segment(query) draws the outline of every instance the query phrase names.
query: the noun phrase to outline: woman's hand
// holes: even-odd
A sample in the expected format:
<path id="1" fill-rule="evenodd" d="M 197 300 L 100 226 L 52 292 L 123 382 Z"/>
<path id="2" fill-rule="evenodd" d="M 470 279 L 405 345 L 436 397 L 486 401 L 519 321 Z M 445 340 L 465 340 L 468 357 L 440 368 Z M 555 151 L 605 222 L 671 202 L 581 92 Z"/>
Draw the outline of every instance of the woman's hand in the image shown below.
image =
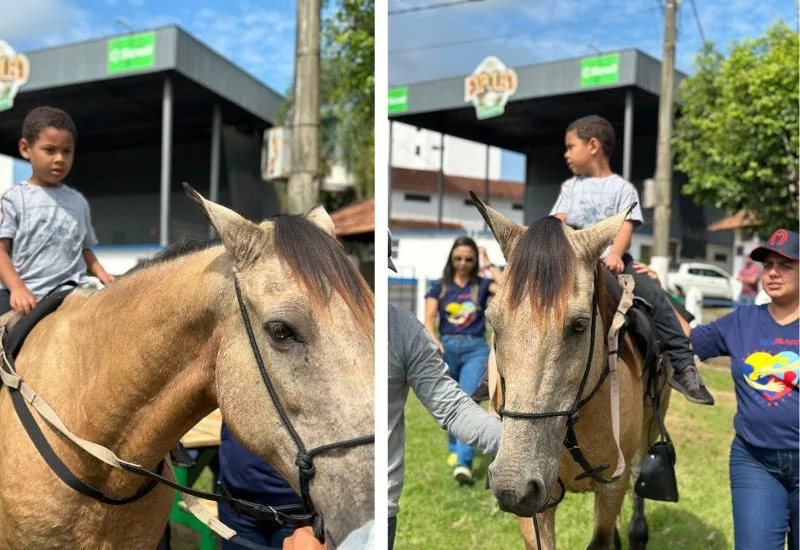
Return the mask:
<path id="1" fill-rule="evenodd" d="M 491 264 L 487 251 L 485 247 L 479 247 L 479 252 L 481 259 L 481 263 L 485 266 L 487 266 Z"/>
<path id="2" fill-rule="evenodd" d="M 437 347 L 439 352 L 442 357 L 444 354 L 444 347 L 442 343 L 439 339 L 434 337 L 433 340 Z"/>
<path id="3" fill-rule="evenodd" d="M 324 550 L 328 547 L 320 543 L 314 536 L 313 531 L 309 526 L 297 529 L 290 537 L 284 539 L 282 548 L 285 550 Z"/>
<path id="4" fill-rule="evenodd" d="M 660 284 L 658 274 L 647 265 L 636 262 L 633 262 L 632 265 L 635 271 L 640 274 L 645 274 L 654 281 Z"/>

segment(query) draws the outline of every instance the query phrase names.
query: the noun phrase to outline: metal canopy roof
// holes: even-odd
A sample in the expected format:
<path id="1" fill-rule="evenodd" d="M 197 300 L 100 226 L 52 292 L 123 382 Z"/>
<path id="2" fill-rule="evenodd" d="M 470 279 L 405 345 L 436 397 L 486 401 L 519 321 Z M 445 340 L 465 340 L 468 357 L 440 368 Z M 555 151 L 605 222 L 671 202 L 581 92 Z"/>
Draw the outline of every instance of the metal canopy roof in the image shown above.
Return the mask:
<path id="1" fill-rule="evenodd" d="M 576 118 L 590 114 L 599 114 L 612 122 L 621 134 L 623 121 L 626 91 L 630 89 L 634 91 L 634 135 L 656 135 L 661 63 L 637 50 L 619 51 L 619 78 L 614 84 L 585 87 L 580 86 L 581 59 L 577 58 L 516 68 L 518 79 L 517 92 L 509 98 L 503 115 L 478 121 L 473 104 L 464 102 L 464 77 L 453 78 L 407 85 L 407 110 L 390 116 L 393 120 L 467 139 L 520 152 L 540 146 L 554 146 L 561 143 L 566 126 Z M 676 87 L 685 76 L 676 72 Z"/>
<path id="2" fill-rule="evenodd" d="M 81 151 L 106 151 L 135 145 L 160 143 L 163 88 L 164 77 L 170 75 L 173 86 L 173 140 L 179 140 L 210 134 L 212 108 L 215 103 L 220 103 L 225 124 L 256 131 L 273 125 L 280 108 L 281 96 L 176 26 L 170 26 L 152 30 L 155 36 L 155 59 L 151 67 L 110 74 L 108 68 L 109 40 L 117 37 L 106 38 L 25 53 L 30 61 L 31 71 L 30 78 L 17 95 L 13 109 L 0 113 L 0 154 L 18 156 L 17 145 L 24 116 L 35 106 L 50 105 L 65 109 L 77 123 Z"/>

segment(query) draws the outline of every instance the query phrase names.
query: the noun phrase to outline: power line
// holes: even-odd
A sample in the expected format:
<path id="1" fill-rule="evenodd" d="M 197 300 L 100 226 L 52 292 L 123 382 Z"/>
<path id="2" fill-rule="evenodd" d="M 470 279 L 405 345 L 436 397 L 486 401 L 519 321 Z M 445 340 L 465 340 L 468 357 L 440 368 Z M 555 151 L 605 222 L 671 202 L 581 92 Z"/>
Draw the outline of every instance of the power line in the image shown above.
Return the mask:
<path id="1" fill-rule="evenodd" d="M 699 33 L 704 44 L 706 40 L 704 33 L 695 3 L 695 0 L 691 0 L 691 5 L 695 21 L 696 21 Z"/>
<path id="2" fill-rule="evenodd" d="M 408 13 L 424 11 L 441 8 L 450 7 L 470 3 L 480 2 L 485 0 L 454 0 L 454 1 L 435 3 L 437 4 L 431 4 L 396 10 L 392 10 L 388 11 L 388 15 L 399 15 Z"/>
<path id="3" fill-rule="evenodd" d="M 536 30 L 525 32 L 517 32 L 501 35 L 481 36 L 462 40 L 429 44 L 396 49 L 388 52 L 389 55 L 399 54 L 418 51 L 443 48 L 483 42 L 488 42 L 497 40 L 522 37 L 541 34 L 541 30 Z M 611 18 L 600 23 L 609 23 L 621 20 L 627 21 L 630 17 L 640 15 L 651 10 L 648 8 L 643 8 L 627 14 L 622 18 Z M 585 20 L 580 24 L 566 23 L 562 25 L 571 29 L 585 27 L 596 27 L 599 21 L 593 20 Z"/>

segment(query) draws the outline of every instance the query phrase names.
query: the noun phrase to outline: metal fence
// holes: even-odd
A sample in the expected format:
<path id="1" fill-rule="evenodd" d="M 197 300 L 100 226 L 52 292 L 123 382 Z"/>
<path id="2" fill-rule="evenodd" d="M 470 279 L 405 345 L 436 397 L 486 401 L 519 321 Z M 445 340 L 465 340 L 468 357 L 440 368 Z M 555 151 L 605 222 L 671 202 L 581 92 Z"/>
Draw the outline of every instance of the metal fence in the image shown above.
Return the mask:
<path id="1" fill-rule="evenodd" d="M 419 280 L 415 278 L 390 278 L 388 286 L 388 299 L 389 303 L 399 308 L 405 309 L 413 313 L 419 318 L 424 314 L 424 311 L 417 311 L 417 305 L 418 299 L 417 295 L 418 291 Z"/>

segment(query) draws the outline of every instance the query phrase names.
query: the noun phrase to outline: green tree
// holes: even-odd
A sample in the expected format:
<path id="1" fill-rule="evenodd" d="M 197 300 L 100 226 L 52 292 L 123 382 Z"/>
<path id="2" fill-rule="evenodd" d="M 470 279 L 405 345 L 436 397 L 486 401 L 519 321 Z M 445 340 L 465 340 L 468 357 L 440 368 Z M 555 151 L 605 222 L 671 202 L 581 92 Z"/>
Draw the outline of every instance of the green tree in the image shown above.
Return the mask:
<path id="1" fill-rule="evenodd" d="M 374 193 L 374 0 L 337 0 L 337 10 L 323 21 L 320 72 L 320 174 L 328 174 L 336 161 L 342 162 L 355 179 L 355 190 L 333 194 L 323 193 L 321 199 L 328 210 L 335 210 L 353 201 L 371 197 Z M 285 95 L 277 123 L 290 124 L 293 95 L 291 86 Z"/>
<path id="2" fill-rule="evenodd" d="M 761 37 L 732 44 L 727 59 L 708 42 L 695 60 L 696 73 L 682 81 L 679 89 L 680 115 L 676 122 L 673 144 L 677 159 L 676 168 L 687 174 L 689 181 L 681 190 L 699 204 L 709 204 L 732 211 L 749 210 L 761 221 L 760 234 L 767 235 L 780 226 L 796 229 L 798 222 L 798 100 L 798 33 L 791 30 L 782 22 L 777 22 Z"/>
<path id="3" fill-rule="evenodd" d="M 324 23 L 323 46 L 323 56 L 328 64 L 330 80 L 325 99 L 335 123 L 336 145 L 335 155 L 342 160 L 355 179 L 357 198 L 368 198 L 374 193 L 374 0 L 337 0 L 338 9 Z"/>

